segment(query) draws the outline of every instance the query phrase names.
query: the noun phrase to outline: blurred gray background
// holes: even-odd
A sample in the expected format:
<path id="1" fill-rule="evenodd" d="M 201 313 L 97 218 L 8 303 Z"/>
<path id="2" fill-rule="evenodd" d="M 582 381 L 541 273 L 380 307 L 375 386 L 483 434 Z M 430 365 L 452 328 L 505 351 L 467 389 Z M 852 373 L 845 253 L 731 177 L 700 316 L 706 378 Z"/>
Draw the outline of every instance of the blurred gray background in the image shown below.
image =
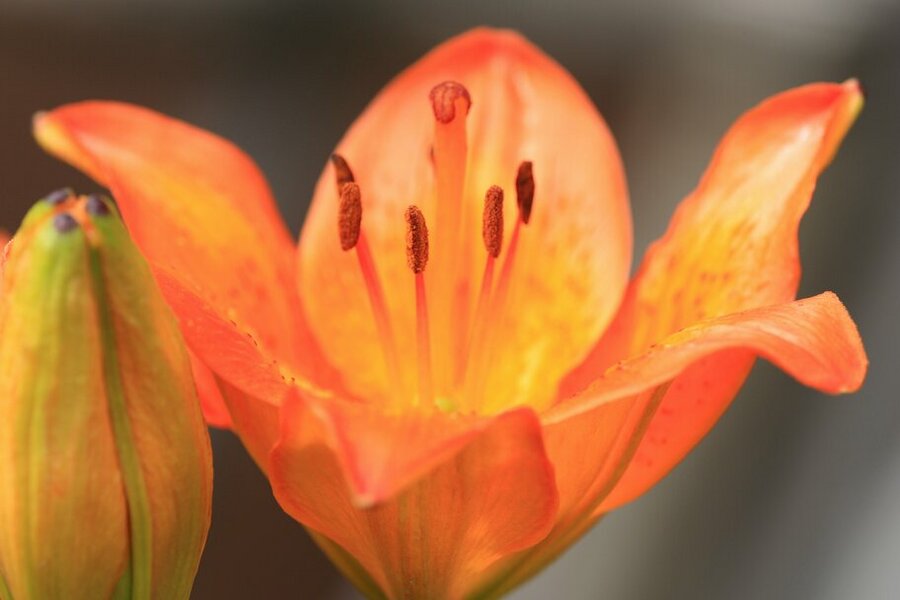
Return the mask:
<path id="1" fill-rule="evenodd" d="M 900 202 L 900 5 L 884 0 L 715 2 L 657 0 L 623 3 L 564 0 L 551 3 L 460 0 L 431 4 L 410 0 L 387 2 L 142 1 L 138 2 L 0 0 L 0 227 L 14 230 L 28 206 L 44 193 L 66 184 L 88 192 L 97 186 L 42 154 L 29 137 L 32 112 L 84 98 L 112 98 L 140 103 L 211 129 L 235 141 L 256 159 L 268 176 L 290 225 L 299 228 L 316 176 L 333 145 L 375 92 L 396 73 L 441 40 L 479 23 L 519 29 L 569 69 L 599 106 L 619 142 L 628 173 L 635 223 L 637 261 L 647 243 L 661 234 L 676 203 L 693 188 L 722 132 L 737 115 L 770 94 L 812 80 L 860 78 L 868 91 L 868 104 L 820 186 L 800 234 L 805 272 L 801 296 L 835 289 L 857 320 L 872 362 L 865 389 L 853 397 L 826 397 L 803 388 L 767 364 L 760 363 L 728 414 L 683 465 L 640 501 L 612 515 L 542 575 L 513 595 L 517 599 L 831 599 L 900 597 L 900 360 Z M 230 434 L 214 433 L 216 480 L 213 525 L 194 593 L 196 599 L 356 597 L 293 521 L 279 512 L 265 481 Z"/>

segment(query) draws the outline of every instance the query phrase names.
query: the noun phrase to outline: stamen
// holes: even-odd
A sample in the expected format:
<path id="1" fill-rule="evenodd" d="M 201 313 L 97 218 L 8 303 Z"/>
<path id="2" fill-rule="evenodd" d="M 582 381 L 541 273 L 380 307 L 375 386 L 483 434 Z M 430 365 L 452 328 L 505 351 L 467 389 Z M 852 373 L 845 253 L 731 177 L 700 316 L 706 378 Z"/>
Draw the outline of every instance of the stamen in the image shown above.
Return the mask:
<path id="1" fill-rule="evenodd" d="M 424 271 L 429 257 L 428 231 L 424 216 L 419 208 L 415 206 L 409 206 L 405 213 L 407 228 L 406 242 L 407 246 L 407 263 L 415 275 L 415 284 L 418 364 L 418 379 L 419 385 L 418 404 L 430 405 L 434 399 L 431 364 L 430 337 L 428 312 L 424 276 Z"/>
<path id="2" fill-rule="evenodd" d="M 483 215 L 483 239 L 487 255 L 475 314 L 468 340 L 463 378 L 465 402 L 472 390 L 472 381 L 482 376 L 484 344 L 486 333 L 486 321 L 493 281 L 494 264 L 501 251 L 503 232 L 503 204 L 504 194 L 501 187 L 494 185 L 489 188 L 485 195 Z"/>
<path id="3" fill-rule="evenodd" d="M 335 170 L 337 190 L 339 194 L 341 193 L 344 185 L 355 181 L 353 174 L 346 160 L 339 154 L 335 153 L 331 155 L 331 160 Z"/>
<path id="4" fill-rule="evenodd" d="M 508 249 L 502 267 L 494 303 L 496 309 L 498 304 L 497 300 L 504 304 L 516 254 L 521 227 L 523 224 L 527 225 L 530 219 L 534 198 L 535 186 L 532 171 L 532 161 L 523 161 L 519 166 L 516 178 L 517 205 L 519 210 L 519 216 L 514 227 Z"/>
<path id="5" fill-rule="evenodd" d="M 483 239 L 487 252 L 490 257 L 495 258 L 499 256 L 502 245 L 503 231 L 503 190 L 498 186 L 494 185 L 489 188 L 485 196 L 483 216 Z"/>
<path id="6" fill-rule="evenodd" d="M 402 382 L 399 357 L 382 286 L 380 282 L 370 248 L 361 227 L 362 209 L 360 186 L 349 180 L 341 186 L 338 228 L 341 246 L 344 251 L 355 248 L 360 271 L 365 285 L 377 331 L 381 344 L 386 366 L 390 380 L 401 386 Z M 348 173 L 349 168 L 343 159 L 338 157 Z"/>
<path id="7" fill-rule="evenodd" d="M 485 324 L 492 324 L 490 330 L 486 332 L 479 360 L 482 365 L 489 364 L 495 353 L 495 348 L 498 341 L 497 337 L 505 314 L 510 283 L 522 226 L 530 220 L 535 188 L 532 172 L 532 162 L 523 160 L 518 169 L 516 179 L 517 204 L 519 211 L 519 217 L 516 221 L 494 292 L 486 308 Z M 486 377 L 480 375 L 474 378 L 473 388 L 470 392 L 473 403 L 480 404 L 484 389 Z M 477 367 L 483 370 L 483 366 Z"/>
<path id="8" fill-rule="evenodd" d="M 440 275 L 432 280 L 432 290 L 435 295 L 435 309 L 442 318 L 438 320 L 435 343 L 440 347 L 448 349 L 447 355 L 450 361 L 442 361 L 437 365 L 438 387 L 443 390 L 448 389 L 456 372 L 454 361 L 458 360 L 464 343 L 465 328 L 459 328 L 450 315 L 463 314 L 462 306 L 466 299 L 458 294 L 460 286 L 460 233 L 462 218 L 462 198 L 465 184 L 467 153 L 466 116 L 472 104 L 468 90 L 458 82 L 446 81 L 434 87 L 429 95 L 434 116 L 433 162 L 435 171 L 436 201 L 434 247 L 434 268 Z"/>
<path id="9" fill-rule="evenodd" d="M 523 161 L 520 165 L 517 172 L 516 181 L 517 201 L 521 218 L 524 224 L 528 224 L 530 219 L 532 208 L 535 189 L 531 161 Z"/>
<path id="10" fill-rule="evenodd" d="M 340 194 L 339 219 L 339 234 L 342 250 L 346 251 L 356 247 L 360 235 L 361 227 L 362 209 L 360 188 L 355 182 L 348 182 L 342 188 Z"/>
<path id="11" fill-rule="evenodd" d="M 407 261 L 410 268 L 414 273 L 418 274 L 423 272 L 427 264 L 429 256 L 429 252 L 428 231 L 424 216 L 419 208 L 415 206 L 409 206 L 405 212 L 405 217 L 407 224 L 407 233 L 406 237 L 407 251 Z"/>

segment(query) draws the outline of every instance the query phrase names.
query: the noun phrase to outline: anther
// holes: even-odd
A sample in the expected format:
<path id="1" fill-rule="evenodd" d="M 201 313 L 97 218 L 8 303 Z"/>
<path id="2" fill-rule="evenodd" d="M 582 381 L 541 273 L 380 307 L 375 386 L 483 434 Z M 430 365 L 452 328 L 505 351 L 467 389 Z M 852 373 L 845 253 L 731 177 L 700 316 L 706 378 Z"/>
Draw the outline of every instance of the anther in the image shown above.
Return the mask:
<path id="1" fill-rule="evenodd" d="M 462 380 L 464 387 L 465 402 L 472 402 L 479 388 L 477 381 L 483 380 L 483 359 L 490 299 L 492 287 L 495 262 L 501 251 L 503 232 L 503 189 L 495 185 L 489 188 L 485 194 L 483 218 L 483 238 L 487 253 L 478 299 L 470 331 L 467 339 L 466 350 L 463 361 Z"/>
<path id="2" fill-rule="evenodd" d="M 346 160 L 339 154 L 335 153 L 331 155 L 331 161 L 335 170 L 337 190 L 340 195 L 344 186 L 348 183 L 356 182 L 354 176 Z"/>
<path id="3" fill-rule="evenodd" d="M 86 197 L 85 209 L 88 214 L 92 216 L 104 216 L 108 215 L 110 211 L 109 207 L 104 198 L 101 194 L 91 194 Z"/>
<path id="4" fill-rule="evenodd" d="M 415 206 L 409 206 L 405 212 L 405 218 L 407 225 L 406 246 L 407 244 L 407 260 L 409 267 L 414 273 L 418 274 L 424 271 L 428 261 L 429 254 L 428 235 L 428 231 L 424 216 L 420 209 Z"/>
<path id="5" fill-rule="evenodd" d="M 431 91 L 429 95 L 431 101 L 435 119 L 442 123 L 446 124 L 451 122 L 455 119 L 456 113 L 456 102 L 461 99 L 465 101 L 465 110 L 467 115 L 471 105 L 471 98 L 467 89 L 460 83 L 453 81 L 446 81 L 435 86 Z"/>
<path id="6" fill-rule="evenodd" d="M 483 240 L 488 254 L 495 258 L 499 256 L 502 247 L 503 231 L 503 203 L 504 195 L 503 191 L 499 186 L 493 185 L 487 190 L 484 201 L 483 220 Z"/>
<path id="7" fill-rule="evenodd" d="M 336 169 L 340 196 L 340 203 L 338 211 L 338 230 L 341 247 L 344 251 L 355 249 L 361 275 L 365 285 L 378 335 L 383 349 L 389 380 L 396 382 L 402 382 L 397 349 L 391 325 L 386 301 L 369 245 L 361 225 L 362 212 L 360 188 L 352 179 L 352 175 L 343 158 L 336 154 L 331 157 Z M 342 176 L 347 180 L 341 184 Z"/>
<path id="8" fill-rule="evenodd" d="M 65 233 L 73 230 L 78 227 L 78 222 L 70 213 L 60 213 L 55 216 L 53 220 L 53 225 L 56 230 L 61 233 Z"/>
<path id="9" fill-rule="evenodd" d="M 519 166 L 516 178 L 516 182 L 517 202 L 522 222 L 527 225 L 530 219 L 535 190 L 535 186 L 532 169 L 532 161 L 523 161 Z"/>
<path id="10" fill-rule="evenodd" d="M 347 251 L 355 247 L 359 239 L 361 229 L 362 209 L 360 189 L 357 183 L 350 181 L 344 185 L 341 190 L 339 212 L 339 235 L 342 250 Z"/>
<path id="11" fill-rule="evenodd" d="M 424 273 L 428 260 L 428 231 L 424 216 L 417 206 L 409 206 L 404 214 L 407 225 L 407 262 L 414 275 L 416 306 L 416 325 L 418 376 L 418 397 L 416 403 L 421 405 L 430 406 L 434 400 L 431 353 L 431 339 Z"/>
<path id="12" fill-rule="evenodd" d="M 44 199 L 45 202 L 51 205 L 58 205 L 64 202 L 69 198 L 73 196 L 75 192 L 70 188 L 62 188 L 49 193 Z"/>

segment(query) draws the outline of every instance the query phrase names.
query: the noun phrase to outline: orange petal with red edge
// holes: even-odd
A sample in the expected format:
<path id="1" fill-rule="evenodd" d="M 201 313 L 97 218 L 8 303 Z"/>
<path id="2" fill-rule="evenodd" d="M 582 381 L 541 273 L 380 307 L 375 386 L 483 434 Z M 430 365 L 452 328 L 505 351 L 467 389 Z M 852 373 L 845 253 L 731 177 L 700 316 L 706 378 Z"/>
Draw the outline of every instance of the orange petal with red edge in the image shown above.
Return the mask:
<path id="1" fill-rule="evenodd" d="M 513 200 L 517 167 L 522 160 L 533 160 L 537 188 L 531 222 L 522 232 L 501 347 L 493 359 L 487 395 L 501 393 L 536 405 L 552 399 L 554 382 L 586 352 L 609 321 L 626 284 L 631 252 L 631 226 L 624 175 L 614 141 L 588 97 L 569 74 L 520 36 L 512 32 L 477 29 L 446 42 L 400 75 L 375 98 L 338 145 L 338 152 L 347 159 L 362 190 L 362 227 L 370 243 L 384 285 L 404 364 L 415 361 L 415 317 L 411 277 L 405 261 L 403 211 L 410 204 L 420 205 L 435 236 L 441 225 L 435 220 L 434 177 L 430 156 L 435 119 L 428 96 L 433 86 L 450 79 L 467 87 L 472 103 L 468 115 L 468 162 L 457 258 L 468 281 L 455 292 L 473 308 L 486 255 L 481 240 L 484 193 L 493 184 L 501 185 Z M 380 355 L 379 343 L 354 255 L 342 252 L 336 230 L 338 208 L 333 167 L 327 166 L 320 179 L 300 241 L 300 286 L 314 330 L 329 358 L 346 373 L 353 392 L 379 390 L 381 397 L 392 394 Z M 464 323 L 466 310 L 441 315 L 441 295 L 433 293 L 437 271 L 426 272 L 434 319 L 443 322 Z M 517 218 L 515 201 L 505 202 L 506 240 Z M 436 341 L 435 361 L 446 360 L 454 348 Z"/>
<path id="2" fill-rule="evenodd" d="M 282 408 L 282 435 L 271 456 L 270 475 L 278 502 L 295 519 L 332 540 L 352 555 L 389 596 L 418 591 L 420 597 L 463 597 L 468 583 L 498 558 L 537 543 L 551 528 L 558 504 L 551 466 L 545 457 L 539 424 L 533 411 L 521 409 L 490 419 L 467 424 L 442 413 L 415 418 L 379 416 L 363 407 L 326 412 L 314 404 L 295 397 Z"/>
<path id="3" fill-rule="evenodd" d="M 112 191 L 130 231 L 159 278 L 165 276 L 167 290 L 177 295 L 178 303 L 172 301 L 192 350 L 217 373 L 241 386 L 242 379 L 257 377 L 252 371 L 258 361 L 236 371 L 221 370 L 214 355 L 231 352 L 246 336 L 263 349 L 261 354 L 279 362 L 290 371 L 315 379 L 328 378 L 305 322 L 295 290 L 292 240 L 278 213 L 267 184 L 255 164 L 231 143 L 200 129 L 143 108 L 120 103 L 95 101 L 67 105 L 35 117 L 34 132 L 40 144 L 47 150 L 86 172 Z M 220 335 L 191 335 L 190 323 L 210 312 L 224 322 L 234 323 L 230 332 L 219 331 Z"/>
<path id="4" fill-rule="evenodd" d="M 666 337 L 640 356 L 623 361 L 612 367 L 580 394 L 559 404 L 543 417 L 546 422 L 563 424 L 568 420 L 585 418 L 590 410 L 620 399 L 639 394 L 671 381 L 671 385 L 623 478 L 602 505 L 602 511 L 608 511 L 644 492 L 672 469 L 713 425 L 728 403 L 721 401 L 724 392 L 734 393 L 748 371 L 753 355 L 762 355 L 804 384 L 829 393 L 851 392 L 859 388 L 865 376 L 867 359 L 856 328 L 846 310 L 834 294 L 827 292 L 814 297 L 789 303 L 754 309 L 701 322 Z M 597 410 L 592 418 L 603 418 L 603 410 Z"/>

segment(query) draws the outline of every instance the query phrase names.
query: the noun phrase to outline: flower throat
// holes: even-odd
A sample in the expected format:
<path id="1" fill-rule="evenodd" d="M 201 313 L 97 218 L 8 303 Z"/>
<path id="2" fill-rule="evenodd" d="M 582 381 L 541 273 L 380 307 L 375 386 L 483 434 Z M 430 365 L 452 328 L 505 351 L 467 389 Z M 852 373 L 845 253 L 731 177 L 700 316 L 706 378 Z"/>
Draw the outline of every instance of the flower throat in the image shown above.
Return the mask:
<path id="1" fill-rule="evenodd" d="M 535 189 L 531 161 L 524 161 L 519 165 L 515 180 L 518 214 L 499 272 L 495 274 L 502 250 L 504 226 L 503 210 L 504 190 L 496 185 L 490 186 L 484 196 L 482 235 L 486 256 L 474 312 L 470 320 L 466 297 L 458 291 L 466 288 L 459 259 L 461 243 L 460 226 L 466 173 L 467 149 L 466 116 L 472 104 L 469 92 L 458 82 L 446 81 L 434 87 L 429 94 L 434 116 L 434 133 L 431 157 L 434 171 L 436 207 L 432 241 L 423 213 L 418 206 L 412 205 L 405 210 L 407 263 L 412 273 L 416 312 L 416 387 L 407 391 L 402 366 L 384 292 L 366 236 L 362 216 L 362 192 L 346 159 L 337 153 L 331 156 L 339 198 L 338 229 L 341 247 L 345 251 L 355 250 L 388 374 L 392 382 L 396 382 L 396 396 L 388 401 L 424 409 L 437 408 L 447 411 L 475 412 L 484 408 L 484 388 L 491 361 L 502 338 L 500 330 L 507 304 L 510 282 L 522 225 L 527 225 L 530 219 Z M 426 265 L 435 280 L 429 282 L 433 297 L 434 328 L 430 320 L 425 278 Z M 433 364 L 431 347 L 448 348 L 449 359 Z"/>

